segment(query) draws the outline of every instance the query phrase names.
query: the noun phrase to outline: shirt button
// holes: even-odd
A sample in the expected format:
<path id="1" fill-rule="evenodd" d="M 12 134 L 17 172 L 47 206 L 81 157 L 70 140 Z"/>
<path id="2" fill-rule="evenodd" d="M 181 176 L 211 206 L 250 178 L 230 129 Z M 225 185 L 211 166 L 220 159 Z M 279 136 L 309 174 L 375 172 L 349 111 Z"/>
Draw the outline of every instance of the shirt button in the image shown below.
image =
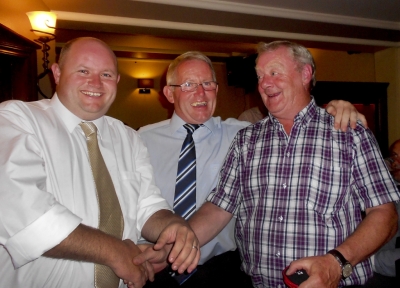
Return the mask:
<path id="1" fill-rule="evenodd" d="M 329 216 L 327 219 L 326 217 L 326 221 L 329 225 L 332 221 L 332 220 Z"/>
<path id="2" fill-rule="evenodd" d="M 282 188 L 286 188 L 287 186 L 285 182 L 282 186 L 284 187 Z"/>
<path id="3" fill-rule="evenodd" d="M 283 216 L 279 216 L 278 218 L 280 222 L 281 221 L 283 220 Z"/>
<path id="4" fill-rule="evenodd" d="M 279 250 L 275 255 L 277 256 L 275 257 L 280 257 L 281 255 Z"/>
<path id="5" fill-rule="evenodd" d="M 290 152 L 287 152 L 286 156 L 289 157 L 290 156 Z"/>

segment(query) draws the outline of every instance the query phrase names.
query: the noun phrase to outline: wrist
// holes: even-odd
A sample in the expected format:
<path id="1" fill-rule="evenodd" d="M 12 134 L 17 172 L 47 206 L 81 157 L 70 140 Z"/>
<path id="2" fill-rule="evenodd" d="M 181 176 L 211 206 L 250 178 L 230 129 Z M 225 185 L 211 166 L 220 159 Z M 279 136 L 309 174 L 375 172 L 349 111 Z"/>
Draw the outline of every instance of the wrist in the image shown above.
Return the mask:
<path id="1" fill-rule="evenodd" d="M 333 249 L 327 252 L 327 254 L 329 254 L 333 256 L 338 264 L 339 264 L 341 278 L 344 279 L 348 278 L 352 273 L 353 269 L 353 267 L 349 261 L 337 250 L 335 249 Z"/>

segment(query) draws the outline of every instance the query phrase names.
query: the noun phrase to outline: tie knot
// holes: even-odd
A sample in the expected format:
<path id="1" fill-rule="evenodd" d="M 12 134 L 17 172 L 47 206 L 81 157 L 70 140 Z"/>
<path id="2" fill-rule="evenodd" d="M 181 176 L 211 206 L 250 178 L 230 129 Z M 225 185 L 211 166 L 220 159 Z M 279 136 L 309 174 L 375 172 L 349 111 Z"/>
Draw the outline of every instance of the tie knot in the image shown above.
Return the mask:
<path id="1" fill-rule="evenodd" d="M 186 130 L 187 130 L 188 134 L 192 134 L 195 130 L 199 128 L 201 126 L 198 124 L 185 124 L 183 125 Z"/>
<path id="2" fill-rule="evenodd" d="M 85 134 L 86 137 L 88 137 L 94 133 L 97 133 L 97 129 L 96 125 L 92 122 L 82 122 L 78 125 L 80 125 L 82 129 Z"/>

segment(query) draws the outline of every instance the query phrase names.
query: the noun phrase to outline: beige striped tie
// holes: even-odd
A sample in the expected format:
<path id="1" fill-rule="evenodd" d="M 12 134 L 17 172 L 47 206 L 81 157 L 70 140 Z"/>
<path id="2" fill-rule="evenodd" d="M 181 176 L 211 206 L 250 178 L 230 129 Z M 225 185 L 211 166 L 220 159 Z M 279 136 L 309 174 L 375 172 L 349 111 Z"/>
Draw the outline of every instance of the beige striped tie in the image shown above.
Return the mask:
<path id="1" fill-rule="evenodd" d="M 99 209 L 99 229 L 104 232 L 120 239 L 122 239 L 122 237 L 124 222 L 121 209 L 115 190 L 111 177 L 106 166 L 98 145 L 97 134 L 97 128 L 93 122 L 82 122 L 80 125 L 86 137 L 88 149 L 89 158 L 94 180 L 96 187 Z M 100 288 L 105 288 L 118 287 L 119 279 L 109 267 L 95 263 L 95 287 Z"/>

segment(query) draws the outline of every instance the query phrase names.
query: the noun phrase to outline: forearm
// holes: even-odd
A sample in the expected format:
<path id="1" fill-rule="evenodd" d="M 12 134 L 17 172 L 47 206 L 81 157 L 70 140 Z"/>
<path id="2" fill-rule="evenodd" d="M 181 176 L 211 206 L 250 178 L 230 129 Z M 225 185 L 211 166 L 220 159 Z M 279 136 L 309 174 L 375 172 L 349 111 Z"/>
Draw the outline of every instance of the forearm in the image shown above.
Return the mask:
<path id="1" fill-rule="evenodd" d="M 397 230 L 397 214 L 393 203 L 388 203 L 373 208 L 367 209 L 367 214 L 364 220 L 360 224 L 352 235 L 350 236 L 340 245 L 336 248 L 344 255 L 344 257 L 354 265 L 366 259 L 374 253 L 394 236 Z"/>
<path id="2" fill-rule="evenodd" d="M 118 258 L 118 251 L 120 247 L 122 251 L 124 245 L 122 241 L 99 230 L 80 224 L 70 235 L 59 244 L 43 254 L 43 256 L 51 258 L 56 258 L 90 262 L 105 265 L 112 267 Z"/>
<path id="3" fill-rule="evenodd" d="M 232 217 L 232 214 L 213 204 L 209 202 L 205 202 L 202 206 L 188 221 L 190 225 L 195 233 L 198 239 L 201 247 L 203 246 L 213 239 L 214 237 L 218 235 L 221 230 L 228 224 Z"/>

